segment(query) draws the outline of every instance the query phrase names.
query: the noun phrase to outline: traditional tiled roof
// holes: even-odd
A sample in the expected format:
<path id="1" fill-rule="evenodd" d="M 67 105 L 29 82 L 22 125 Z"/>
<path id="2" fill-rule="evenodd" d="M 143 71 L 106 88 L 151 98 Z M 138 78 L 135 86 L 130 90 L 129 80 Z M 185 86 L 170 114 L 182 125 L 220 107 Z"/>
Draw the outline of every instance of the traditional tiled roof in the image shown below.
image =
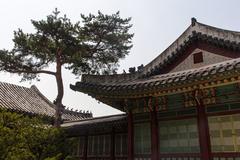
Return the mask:
<path id="1" fill-rule="evenodd" d="M 86 93 L 93 96 L 99 95 L 109 97 L 120 96 L 124 96 L 128 97 L 132 95 L 136 95 L 144 93 L 151 92 L 155 90 L 163 90 L 164 88 L 168 88 L 172 86 L 179 86 L 200 81 L 212 81 L 217 78 L 219 78 L 220 74 L 228 75 L 230 74 L 235 76 L 240 75 L 240 58 L 236 58 L 238 59 L 234 59 L 215 64 L 193 69 L 176 72 L 154 76 L 146 78 L 141 78 L 133 80 L 125 81 L 116 83 L 116 82 L 95 83 L 83 81 L 84 82 L 77 82 L 75 86 L 71 86 L 72 89 Z"/>
<path id="2" fill-rule="evenodd" d="M 86 118 L 88 119 L 73 121 L 65 122 L 60 126 L 63 127 L 65 129 L 68 136 L 76 136 L 90 134 L 92 133 L 93 134 L 97 132 L 100 133 L 109 133 L 114 130 L 111 130 L 114 128 L 115 131 L 126 132 L 127 126 L 127 115 L 125 114 L 121 114 L 117 115 L 114 115 L 101 117 L 91 118 Z"/>
<path id="3" fill-rule="evenodd" d="M 239 65 L 240 59 L 237 57 L 240 57 L 240 32 L 231 31 L 217 28 L 197 22 L 194 17 L 191 24 L 179 38 L 174 42 L 156 58 L 151 62 L 144 67 L 141 71 L 133 73 L 126 74 L 104 75 L 83 75 L 81 82 L 78 82 L 74 85 L 69 86 L 74 90 L 80 91 L 88 94 L 94 97 L 110 97 L 123 96 L 127 97 L 131 95 L 136 95 L 149 92 L 155 89 L 161 89 L 176 85 L 184 84 L 195 81 L 208 80 L 212 78 L 217 76 L 217 74 L 222 73 L 227 74 L 231 72 L 239 72 Z M 196 42 L 202 42 L 234 52 L 233 60 L 227 61 L 220 63 L 199 68 L 172 73 L 165 72 L 166 67 L 173 63 L 183 54 L 187 47 L 191 45 Z"/>
<path id="4" fill-rule="evenodd" d="M 106 125 L 108 123 L 112 123 L 117 122 L 126 121 L 127 116 L 125 115 L 127 114 L 118 114 L 120 115 L 115 115 L 100 117 L 92 118 L 88 118 L 83 120 L 71 121 L 65 122 L 64 124 L 60 125 L 65 128 L 76 128 L 77 126 L 81 127 L 85 126 L 89 126 L 94 125 L 94 126 L 102 124 Z"/>
<path id="5" fill-rule="evenodd" d="M 34 86 L 28 88 L 16 85 L 3 82 L 0 82 L 0 108 L 6 109 L 7 110 L 30 114 L 35 115 L 41 115 L 50 117 L 54 117 L 55 111 L 55 105 L 51 102 Z M 76 120 L 83 119 L 87 117 L 91 117 L 91 114 L 80 113 L 78 112 L 68 110 L 64 110 L 62 116 L 63 120 Z"/>
<path id="6" fill-rule="evenodd" d="M 80 120 L 88 118 L 92 118 L 92 113 L 91 113 L 87 111 L 88 112 L 75 111 L 66 109 L 65 108 L 63 112 L 62 119 L 65 121 L 73 121 Z"/>

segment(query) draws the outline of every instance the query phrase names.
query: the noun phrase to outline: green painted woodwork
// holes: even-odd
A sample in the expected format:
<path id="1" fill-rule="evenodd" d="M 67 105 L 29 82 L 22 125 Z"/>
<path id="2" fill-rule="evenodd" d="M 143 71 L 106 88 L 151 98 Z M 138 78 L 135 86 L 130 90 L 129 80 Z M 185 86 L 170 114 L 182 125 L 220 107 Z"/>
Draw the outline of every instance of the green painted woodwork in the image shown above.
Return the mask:
<path id="1" fill-rule="evenodd" d="M 160 112 L 183 109 L 183 108 L 196 107 L 196 103 L 194 97 L 194 91 L 187 91 L 189 92 L 180 93 L 176 94 L 153 97 L 151 97 L 151 102 L 148 102 L 148 98 L 144 98 L 132 100 L 132 101 L 136 103 L 129 102 L 128 106 L 129 110 L 130 108 L 134 114 L 136 113 L 140 113 L 149 112 L 153 109 L 155 109 Z M 224 111 L 230 109 L 240 109 L 240 107 L 237 106 L 233 104 L 239 101 L 240 101 L 240 93 L 239 86 L 236 82 L 235 84 L 230 84 L 213 88 L 202 89 L 201 92 L 200 98 L 202 98 L 203 103 L 208 107 L 210 107 L 218 105 L 218 108 L 211 108 L 207 109 L 207 112 Z M 231 104 L 230 106 L 225 106 L 229 104 Z"/>
<path id="2" fill-rule="evenodd" d="M 240 108 L 240 103 L 233 103 L 229 104 L 223 104 L 215 105 L 211 105 L 206 108 L 207 113 L 223 112 L 228 111 L 235 110 L 239 110 Z"/>
<path id="3" fill-rule="evenodd" d="M 237 90 L 237 84 L 229 84 L 231 85 L 227 85 L 216 87 L 216 94 L 215 92 L 216 96 L 226 95 L 224 94 L 229 94 Z"/>
<path id="4" fill-rule="evenodd" d="M 229 105 L 227 104 L 224 105 L 224 104 L 220 105 L 216 105 L 210 106 L 207 108 L 206 109 L 207 113 L 222 112 L 230 110 L 229 109 Z"/>
<path id="5" fill-rule="evenodd" d="M 89 136 L 88 139 L 88 156 L 109 156 L 110 154 L 110 135 L 97 135 L 95 136 Z"/>
<path id="6" fill-rule="evenodd" d="M 224 95 L 217 97 L 216 98 L 216 103 L 227 103 L 235 101 L 239 101 L 240 99 L 240 98 L 239 94 L 235 94 L 233 95 Z"/>
<path id="7" fill-rule="evenodd" d="M 134 153 L 137 154 L 147 154 L 151 153 L 151 134 L 150 123 L 137 123 L 139 124 L 134 124 Z"/>
<path id="8" fill-rule="evenodd" d="M 179 108 L 183 108 L 184 106 L 184 98 L 183 94 L 173 94 L 175 95 L 170 95 L 166 96 L 167 98 L 167 110 L 169 110 Z"/>
<path id="9" fill-rule="evenodd" d="M 84 137 L 82 136 L 80 137 L 75 137 L 71 138 L 71 142 L 72 141 L 74 142 L 73 146 L 74 145 L 72 148 L 72 152 L 71 152 L 73 157 L 81 157 L 83 156 L 84 148 Z"/>
<path id="10" fill-rule="evenodd" d="M 225 103 L 235 101 L 239 101 L 240 99 L 239 93 L 239 89 L 238 84 L 231 84 L 229 85 L 228 85 L 216 87 L 216 103 Z"/>
<path id="11" fill-rule="evenodd" d="M 118 156 L 127 156 L 128 149 L 127 142 L 127 134 L 116 134 L 115 137 L 115 155 Z"/>
<path id="12" fill-rule="evenodd" d="M 150 121 L 150 114 L 148 113 L 140 113 L 138 114 L 134 114 L 133 117 L 133 121 L 136 122 L 143 122 Z"/>
<path id="13" fill-rule="evenodd" d="M 143 98 L 139 99 L 137 99 L 134 104 L 133 102 L 127 104 L 130 105 L 127 107 L 131 108 L 131 109 L 134 114 L 139 113 L 150 112 L 150 110 L 148 106 L 147 100 Z"/>
<path id="14" fill-rule="evenodd" d="M 230 110 L 240 109 L 240 104 L 238 103 L 232 103 L 234 104 L 230 104 L 229 108 L 230 106 Z"/>
<path id="15" fill-rule="evenodd" d="M 159 111 L 166 109 L 166 97 L 164 96 L 160 97 L 155 97 L 153 98 L 154 100 L 153 104 L 158 106 L 156 108 L 158 112 Z"/>
<path id="16" fill-rule="evenodd" d="M 190 107 L 192 108 L 184 108 L 184 110 L 174 111 L 169 111 L 159 112 L 157 113 L 158 119 L 171 118 L 172 118 L 180 116 L 191 116 L 196 115 L 196 108 Z"/>
<path id="17" fill-rule="evenodd" d="M 181 111 L 177 111 L 177 115 L 180 116 L 192 115 L 196 115 L 196 108 L 188 108 L 186 109 L 185 109 Z"/>
<path id="18" fill-rule="evenodd" d="M 175 111 L 168 111 L 164 112 L 159 112 L 157 115 L 159 119 L 165 118 L 169 118 L 176 117 L 177 116 L 177 112 Z"/>
<path id="19" fill-rule="evenodd" d="M 198 130 L 197 127 L 197 120 L 195 119 L 188 119 L 184 120 L 164 121 L 159 121 L 159 135 L 160 153 L 198 153 L 200 149 L 199 148 Z"/>

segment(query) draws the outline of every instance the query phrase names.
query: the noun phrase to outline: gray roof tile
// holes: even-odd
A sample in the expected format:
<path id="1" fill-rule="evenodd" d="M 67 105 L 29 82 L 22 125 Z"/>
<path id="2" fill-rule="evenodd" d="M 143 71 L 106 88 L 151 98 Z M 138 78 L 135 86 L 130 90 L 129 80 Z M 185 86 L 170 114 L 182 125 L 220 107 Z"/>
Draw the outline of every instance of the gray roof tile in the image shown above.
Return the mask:
<path id="1" fill-rule="evenodd" d="M 50 117 L 54 117 L 55 111 L 55 105 L 50 101 L 38 90 L 36 86 L 32 86 L 29 88 L 16 85 L 3 82 L 0 82 L 0 108 L 6 109 L 9 110 L 14 111 L 31 114 L 42 115 Z M 73 111 L 68 110 L 64 110 L 63 114 L 62 116 L 63 120 L 76 120 L 83 119 L 87 117 L 92 117 L 91 113 L 81 113 Z"/>

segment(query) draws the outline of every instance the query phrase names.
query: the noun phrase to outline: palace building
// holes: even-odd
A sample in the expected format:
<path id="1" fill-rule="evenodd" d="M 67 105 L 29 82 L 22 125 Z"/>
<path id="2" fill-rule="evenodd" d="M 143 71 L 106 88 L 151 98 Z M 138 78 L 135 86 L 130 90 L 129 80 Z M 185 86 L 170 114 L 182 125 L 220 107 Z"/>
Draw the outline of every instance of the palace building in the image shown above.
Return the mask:
<path id="1" fill-rule="evenodd" d="M 72 90 L 85 93 L 102 102 L 110 106 L 125 112 L 125 114 L 71 121 L 66 122 L 61 126 L 66 128 L 70 137 L 74 137 L 77 143 L 73 150 L 73 155 L 80 160 L 197 160 L 240 160 L 240 32 L 226 30 L 214 27 L 197 22 L 193 17 L 190 26 L 165 50 L 161 54 L 148 64 L 139 70 L 131 73 L 110 75 L 83 75 L 82 80 L 74 85 L 70 86 Z"/>

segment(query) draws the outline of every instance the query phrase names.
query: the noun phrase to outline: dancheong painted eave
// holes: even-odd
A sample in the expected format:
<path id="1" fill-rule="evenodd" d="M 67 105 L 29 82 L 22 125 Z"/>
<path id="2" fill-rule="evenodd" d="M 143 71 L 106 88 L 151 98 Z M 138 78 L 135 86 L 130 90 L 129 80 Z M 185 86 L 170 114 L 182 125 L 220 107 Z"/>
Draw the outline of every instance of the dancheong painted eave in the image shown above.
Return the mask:
<path id="1" fill-rule="evenodd" d="M 70 85 L 71 89 L 88 94 L 95 98 L 102 97 L 115 98 L 122 97 L 120 98 L 135 96 L 148 96 L 157 92 L 167 90 L 168 93 L 172 86 L 175 90 L 179 87 L 183 88 L 190 84 L 193 86 L 195 83 L 199 85 L 215 81 L 219 84 L 221 80 L 232 79 L 229 81 L 235 81 L 239 77 L 240 47 L 240 32 L 226 30 L 217 28 L 197 22 L 194 17 L 191 24 L 177 40 L 176 40 L 165 50 L 161 54 L 148 64 L 139 72 L 125 74 L 105 75 L 83 75 L 81 82 L 78 82 L 74 85 Z M 177 64 L 182 59 L 187 57 L 186 52 L 192 52 L 195 48 L 206 49 L 210 52 L 218 55 L 222 55 L 231 59 L 233 59 L 211 65 L 175 72 L 170 72 Z"/>
<path id="2" fill-rule="evenodd" d="M 224 81 L 229 80 L 229 82 L 234 81 L 239 81 L 240 71 L 240 58 L 230 60 L 215 64 L 194 69 L 186 70 L 178 72 L 171 73 L 152 76 L 148 78 L 144 78 L 126 81 L 119 83 L 106 83 L 98 84 L 100 83 L 82 82 L 78 82 L 74 85 L 71 85 L 71 88 L 74 90 L 83 92 L 93 96 L 94 95 L 101 95 L 101 97 L 121 97 L 125 96 L 128 97 L 144 94 L 151 94 L 157 91 L 161 91 L 168 90 L 171 88 L 178 89 L 176 88 L 182 87 L 186 88 L 189 85 L 193 86 L 195 83 L 199 85 L 201 84 L 204 85 L 207 83 L 212 83 L 216 80 L 216 83 L 222 83 L 218 81 Z"/>

